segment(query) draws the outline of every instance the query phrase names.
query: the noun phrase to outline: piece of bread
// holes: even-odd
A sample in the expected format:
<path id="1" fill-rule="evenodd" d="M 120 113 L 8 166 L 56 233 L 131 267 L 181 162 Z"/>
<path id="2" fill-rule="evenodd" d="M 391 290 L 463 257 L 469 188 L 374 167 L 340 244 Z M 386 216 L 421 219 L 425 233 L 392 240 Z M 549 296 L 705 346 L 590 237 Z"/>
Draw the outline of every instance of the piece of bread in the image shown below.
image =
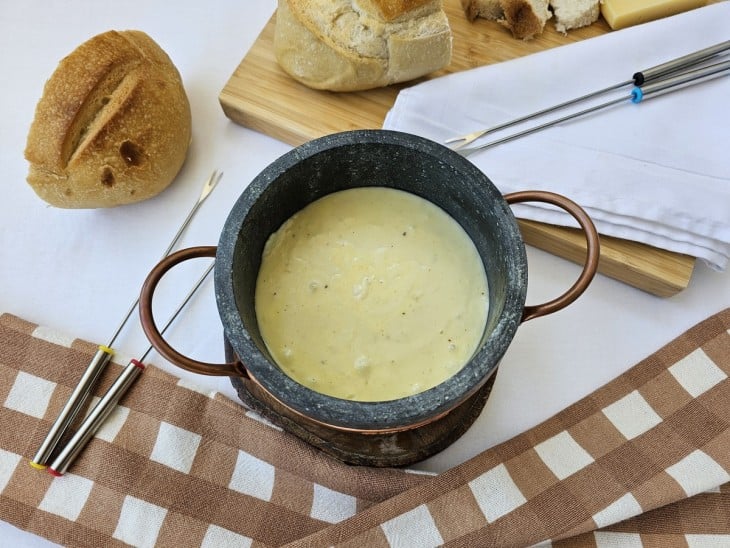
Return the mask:
<path id="1" fill-rule="evenodd" d="M 45 86 L 28 135 L 25 156 L 30 163 L 28 182 L 39 196 L 51 205 L 64 208 L 86 208 L 109 207 L 141 201 L 157 195 L 171 183 L 183 164 L 191 139 L 191 111 L 180 75 L 167 54 L 145 33 L 138 31 L 110 31 L 91 38 L 62 60 Z"/>
<path id="2" fill-rule="evenodd" d="M 504 23 L 511 31 L 514 37 L 521 39 L 528 40 L 542 33 L 547 21 L 552 15 L 548 8 L 548 0 L 502 0 L 501 3 L 504 14 Z"/>
<path id="3" fill-rule="evenodd" d="M 469 21 L 473 21 L 477 18 L 482 18 L 488 20 L 504 20 L 504 12 L 500 0 L 461 0 L 461 4 Z"/>
<path id="4" fill-rule="evenodd" d="M 468 19 L 473 20 L 478 17 L 490 20 L 496 20 L 508 28 L 515 38 L 528 40 L 542 33 L 545 25 L 552 15 L 548 8 L 548 0 L 462 0 L 462 6 Z"/>
<path id="5" fill-rule="evenodd" d="M 550 4 L 555 18 L 555 27 L 559 32 L 566 33 L 568 30 L 588 26 L 597 20 L 600 14 L 600 0 L 550 0 Z"/>
<path id="6" fill-rule="evenodd" d="M 280 67 L 296 80 L 311 88 L 334 91 L 352 91 L 369 89 L 411 80 L 442 68 L 451 61 L 451 30 L 440 0 L 279 0 L 275 32 L 275 54 Z"/>

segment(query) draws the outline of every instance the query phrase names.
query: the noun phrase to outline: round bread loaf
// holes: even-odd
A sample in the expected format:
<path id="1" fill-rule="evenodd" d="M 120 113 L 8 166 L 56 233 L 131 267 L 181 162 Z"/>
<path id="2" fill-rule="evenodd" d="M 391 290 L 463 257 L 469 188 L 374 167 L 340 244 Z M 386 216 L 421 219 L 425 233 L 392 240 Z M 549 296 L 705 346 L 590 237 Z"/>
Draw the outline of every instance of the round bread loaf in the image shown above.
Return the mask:
<path id="1" fill-rule="evenodd" d="M 191 115 L 189 103 L 179 73 L 166 53 L 145 33 L 138 31 L 110 31 L 91 38 L 63 59 L 45 86 L 28 135 L 25 156 L 30 164 L 27 180 L 39 197 L 54 206 L 65 208 L 87 208 L 110 207 L 142 201 L 158 194 L 172 182 L 184 162 L 191 139 Z"/>
<path id="2" fill-rule="evenodd" d="M 279 0 L 274 39 L 275 54 L 280 67 L 296 80 L 311 88 L 335 91 L 351 91 L 371 89 L 414 79 L 442 68 L 450 63 L 452 48 L 452 37 L 448 19 L 442 8 L 441 0 Z"/>

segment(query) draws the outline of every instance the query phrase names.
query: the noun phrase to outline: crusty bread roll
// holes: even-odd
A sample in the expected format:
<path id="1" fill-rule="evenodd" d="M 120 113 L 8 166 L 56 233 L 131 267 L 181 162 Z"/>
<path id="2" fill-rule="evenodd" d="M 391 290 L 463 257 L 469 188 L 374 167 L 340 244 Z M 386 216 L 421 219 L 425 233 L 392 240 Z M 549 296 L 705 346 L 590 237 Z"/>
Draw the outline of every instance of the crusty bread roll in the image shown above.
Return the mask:
<path id="1" fill-rule="evenodd" d="M 41 198 L 52 205 L 64 208 L 86 208 L 109 207 L 141 201 L 157 195 L 171 183 L 183 164 L 191 140 L 191 115 L 189 103 L 179 74 L 169 57 L 149 36 L 139 31 L 108 31 L 87 41 L 62 60 L 45 86 L 28 135 L 25 156 L 30 163 L 28 182 Z"/>
<path id="2" fill-rule="evenodd" d="M 285 72 L 308 87 L 333 91 L 352 91 L 369 89 L 411 80 L 437 70 L 447 65 L 451 58 L 451 31 L 440 0 L 279 0 L 278 4 L 275 35 L 275 52 L 278 63 Z"/>

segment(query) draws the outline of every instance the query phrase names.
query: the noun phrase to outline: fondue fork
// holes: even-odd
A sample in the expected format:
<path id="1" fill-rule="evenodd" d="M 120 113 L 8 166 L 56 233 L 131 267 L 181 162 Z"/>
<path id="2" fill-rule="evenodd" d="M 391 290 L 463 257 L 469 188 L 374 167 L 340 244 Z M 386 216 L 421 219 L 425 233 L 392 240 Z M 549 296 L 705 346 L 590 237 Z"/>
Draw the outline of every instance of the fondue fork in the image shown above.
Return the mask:
<path id="1" fill-rule="evenodd" d="M 33 468 L 42 469 L 46 468 L 46 464 L 61 438 L 69 426 L 88 399 L 97 380 L 114 354 L 113 345 L 138 304 L 140 298 L 137 298 L 130 307 L 107 344 L 99 346 L 96 353 L 87 367 L 72 394 L 55 421 L 30 464 Z M 167 256 L 175 245 L 199 208 L 215 187 L 223 175 L 215 170 L 206 181 L 198 198 L 162 256 L 163 258 Z"/>
<path id="2" fill-rule="evenodd" d="M 480 138 L 491 133 L 495 132 L 567 107 L 599 96 L 631 84 L 638 87 L 651 82 L 675 75 L 679 72 L 699 64 L 719 54 L 730 50 L 730 40 L 729 40 L 650 68 L 635 73 L 631 79 L 544 109 L 492 127 L 472 132 L 465 135 L 448 139 L 443 142 L 447 144 L 458 143 L 451 148 L 458 151 Z"/>
<path id="3" fill-rule="evenodd" d="M 78 430 L 48 468 L 50 474 L 58 477 L 64 474 L 79 454 L 115 408 L 121 397 L 125 394 L 145 368 L 144 361 L 153 349 L 151 345 L 139 359 L 132 359 L 122 371 L 115 381 L 81 424 Z M 215 262 L 212 262 L 170 318 L 161 331 L 162 334 L 168 329 L 213 269 Z"/>
<path id="4" fill-rule="evenodd" d="M 660 80 L 654 83 L 642 87 L 636 86 L 628 96 L 624 96 L 544 123 L 490 142 L 466 148 L 459 148 L 455 150 L 465 157 L 478 151 L 511 141 L 572 119 L 580 117 L 628 101 L 638 104 L 644 100 L 668 93 L 716 78 L 730 74 L 730 60 L 717 63 L 698 69 L 684 72 L 676 76 Z"/>

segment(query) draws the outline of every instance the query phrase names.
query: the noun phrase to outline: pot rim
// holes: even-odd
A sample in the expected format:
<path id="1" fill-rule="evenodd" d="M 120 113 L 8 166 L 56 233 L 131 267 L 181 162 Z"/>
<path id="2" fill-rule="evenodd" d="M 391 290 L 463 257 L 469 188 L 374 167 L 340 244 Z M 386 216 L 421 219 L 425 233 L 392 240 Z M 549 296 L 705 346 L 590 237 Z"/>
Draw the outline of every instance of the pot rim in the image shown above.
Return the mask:
<path id="1" fill-rule="evenodd" d="M 493 183 L 476 166 L 454 151 L 438 143 L 419 136 L 390 130 L 355 130 L 334 134 L 310 141 L 293 149 L 270 164 L 245 189 L 232 208 L 222 230 L 216 255 L 216 265 L 214 270 L 216 299 L 226 338 L 246 369 L 259 385 L 279 401 L 293 410 L 318 422 L 347 430 L 378 431 L 398 429 L 439 417 L 464 401 L 483 385 L 494 372 L 520 324 L 527 292 L 527 261 L 525 248 L 517 222 L 509 206 Z M 503 310 L 498 320 L 477 351 L 462 369 L 444 382 L 423 392 L 395 400 L 372 402 L 345 400 L 317 392 L 294 381 L 264 355 L 245 326 L 238 309 L 232 271 L 239 234 L 253 205 L 270 184 L 289 169 L 303 160 L 331 149 L 370 144 L 405 147 L 430 156 L 462 174 L 464 182 L 483 194 L 500 218 L 499 226 L 513 251 L 514 268 L 507 269 L 507 279 Z"/>

